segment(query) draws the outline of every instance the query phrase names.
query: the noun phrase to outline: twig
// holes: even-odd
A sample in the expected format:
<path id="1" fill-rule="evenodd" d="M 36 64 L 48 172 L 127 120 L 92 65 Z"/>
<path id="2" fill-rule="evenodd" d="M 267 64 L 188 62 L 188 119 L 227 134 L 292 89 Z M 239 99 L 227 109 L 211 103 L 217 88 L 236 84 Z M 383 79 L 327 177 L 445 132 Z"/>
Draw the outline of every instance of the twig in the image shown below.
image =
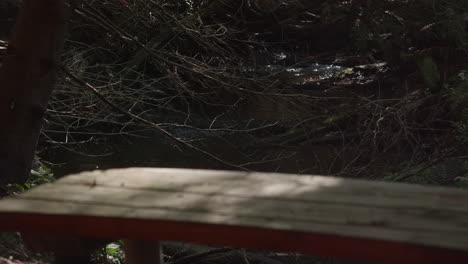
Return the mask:
<path id="1" fill-rule="evenodd" d="M 78 84 L 89 90 L 99 99 L 117 112 L 118 112 L 140 122 L 148 125 L 156 129 L 162 133 L 167 137 L 179 144 L 188 148 L 194 150 L 215 160 L 224 165 L 234 168 L 248 171 L 248 169 L 240 165 L 236 165 L 226 161 L 213 154 L 199 148 L 176 137 L 166 130 L 162 128 L 157 124 L 146 119 L 142 118 L 122 109 L 114 104 L 97 91 L 97 89 L 85 81 L 73 74 L 65 67 L 61 65 L 61 69 L 65 74 L 65 75 Z"/>
<path id="2" fill-rule="evenodd" d="M 250 261 L 248 259 L 247 253 L 245 249 L 242 249 L 241 252 L 242 252 L 242 256 L 244 261 L 244 264 L 250 264 Z"/>

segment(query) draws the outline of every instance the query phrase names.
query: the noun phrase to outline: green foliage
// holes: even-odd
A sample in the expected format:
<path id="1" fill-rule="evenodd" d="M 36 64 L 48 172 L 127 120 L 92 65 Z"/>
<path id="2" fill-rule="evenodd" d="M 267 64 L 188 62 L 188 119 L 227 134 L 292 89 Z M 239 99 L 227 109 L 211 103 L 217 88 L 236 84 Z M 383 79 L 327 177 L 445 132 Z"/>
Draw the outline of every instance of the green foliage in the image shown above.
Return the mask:
<path id="1" fill-rule="evenodd" d="M 437 65 L 433 57 L 427 55 L 423 55 L 418 60 L 418 67 L 423 80 L 425 85 L 432 91 L 437 91 L 440 87 L 440 74 Z"/>
<path id="2" fill-rule="evenodd" d="M 329 117 L 322 122 L 325 124 L 329 124 L 336 123 L 334 122 L 341 120 L 339 119 L 343 119 L 343 116 L 340 116 L 337 115 Z"/>
<path id="3" fill-rule="evenodd" d="M 395 173 L 385 173 L 383 179 L 383 180 L 388 181 L 393 181 L 398 178 L 399 174 Z"/>
<path id="4" fill-rule="evenodd" d="M 96 262 L 100 263 L 119 264 L 125 263 L 124 257 L 124 253 L 122 249 L 122 241 L 116 241 L 118 242 L 108 244 L 104 249 L 98 251 L 96 255 Z"/>
<path id="5" fill-rule="evenodd" d="M 465 174 L 460 177 L 457 178 L 457 186 L 461 188 L 468 189 L 468 160 L 466 161 L 465 161 L 463 166 L 465 171 L 467 171 Z"/>
<path id="6" fill-rule="evenodd" d="M 33 167 L 31 170 L 30 176 L 24 184 L 16 183 L 7 185 L 8 190 L 13 193 L 16 192 L 23 192 L 32 188 L 39 185 L 47 183 L 53 182 L 55 179 L 52 172 L 36 157 L 33 163 Z"/>
<path id="7" fill-rule="evenodd" d="M 116 263 L 122 263 L 123 261 L 124 256 L 123 252 L 121 248 L 121 243 L 112 243 L 106 246 L 106 252 L 108 259 Z"/>
<path id="8" fill-rule="evenodd" d="M 13 233 L 9 232 L 7 233 L 0 233 L 0 241 L 7 241 L 5 240 L 11 241 L 15 241 L 19 239 L 16 237 L 18 237 L 17 233 Z"/>
<path id="9" fill-rule="evenodd" d="M 409 168 L 409 169 L 397 172 L 392 172 L 394 173 L 389 172 L 385 173 L 383 177 L 383 180 L 388 181 L 398 181 L 410 179 L 415 176 L 417 176 L 421 177 L 422 176 L 417 174 L 419 174 L 425 173 L 423 172 L 421 173 L 421 168 L 418 166 L 414 166 L 416 167 Z"/>
<path id="10" fill-rule="evenodd" d="M 463 70 L 464 71 L 460 71 L 457 76 L 458 76 L 459 79 L 464 82 L 467 81 L 468 81 L 468 79 L 467 72 Z"/>
<path id="11" fill-rule="evenodd" d="M 458 140 L 461 144 L 466 146 L 468 142 L 468 77 L 467 70 L 461 70 L 451 78 L 450 77 L 449 83 L 450 89 L 450 95 L 453 99 L 456 111 L 460 114 L 459 120 L 456 125 L 457 129 L 457 134 Z"/>
<path id="12" fill-rule="evenodd" d="M 9 257 L 17 254 L 16 253 L 12 247 L 10 246 L 20 243 L 20 239 L 18 233 L 12 233 L 8 232 L 10 233 L 0 233 L 0 256 L 7 257 Z"/>
<path id="13" fill-rule="evenodd" d="M 0 233 L 0 256 L 11 260 L 12 261 L 7 263 L 24 263 L 39 264 L 52 263 L 51 256 L 48 254 L 31 252 L 22 242 L 21 237 L 19 233 L 9 232 L 4 233 Z"/>
<path id="14" fill-rule="evenodd" d="M 432 164 L 420 164 L 416 166 L 412 166 L 404 170 L 393 173 L 388 173 L 384 175 L 384 180 L 391 181 L 402 181 L 411 183 L 424 184 L 451 185 L 455 184 L 461 187 L 468 187 L 468 160 L 464 160 L 455 158 L 448 158 Z"/>

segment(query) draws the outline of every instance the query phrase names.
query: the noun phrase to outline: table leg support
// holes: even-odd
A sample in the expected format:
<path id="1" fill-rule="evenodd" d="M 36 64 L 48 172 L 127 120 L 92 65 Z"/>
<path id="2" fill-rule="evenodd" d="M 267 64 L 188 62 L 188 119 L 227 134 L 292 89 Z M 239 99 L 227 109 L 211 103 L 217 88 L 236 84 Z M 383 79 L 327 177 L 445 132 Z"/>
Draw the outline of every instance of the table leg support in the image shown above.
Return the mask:
<path id="1" fill-rule="evenodd" d="M 163 264 L 163 257 L 161 247 L 159 241 L 153 241 L 131 240 L 124 240 L 124 244 L 123 248 L 125 253 L 126 263 L 129 264 Z"/>

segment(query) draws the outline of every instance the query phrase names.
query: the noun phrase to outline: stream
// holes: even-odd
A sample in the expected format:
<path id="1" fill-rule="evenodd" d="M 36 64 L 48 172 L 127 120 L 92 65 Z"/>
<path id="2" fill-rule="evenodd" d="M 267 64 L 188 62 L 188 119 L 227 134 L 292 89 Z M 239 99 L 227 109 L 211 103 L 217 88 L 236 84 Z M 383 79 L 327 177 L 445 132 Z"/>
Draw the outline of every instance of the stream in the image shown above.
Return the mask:
<path id="1" fill-rule="evenodd" d="M 168 167 L 218 169 L 239 169 L 243 167 L 255 171 L 336 175 L 342 173 L 353 173 L 353 169 L 364 165 L 359 163 L 360 156 L 372 154 L 354 142 L 353 137 L 347 138 L 332 133 L 318 139 L 295 137 L 301 130 L 301 123 L 316 119 L 316 116 L 297 116 L 302 111 L 290 110 L 289 99 L 265 100 L 260 96 L 258 102 L 246 108 L 242 114 L 243 119 L 231 119 L 227 118 L 216 120 L 207 119 L 199 116 L 191 118 L 191 124 L 203 129 L 196 129 L 186 126 L 169 126 L 165 128 L 176 138 L 190 143 L 224 161 L 220 162 L 199 151 L 181 145 L 152 129 L 147 129 L 132 136 L 120 135 L 99 137 L 73 148 L 57 144 L 46 149 L 41 155 L 53 164 L 52 171 L 56 177 L 87 170 L 127 167 Z M 329 96 L 351 96 L 358 90 L 362 93 L 376 82 L 376 75 L 386 70 L 386 63 L 351 66 L 343 66 L 335 64 L 325 64 L 309 61 L 292 64 L 284 53 L 277 53 L 272 56 L 269 64 L 252 67 L 240 67 L 243 72 L 254 72 L 280 79 L 287 83 L 289 88 L 299 93 L 306 91 L 308 95 Z M 379 175 L 389 163 L 398 164 L 402 161 L 404 148 L 397 151 L 395 155 L 390 152 L 374 160 L 366 173 Z M 456 165 L 442 166 L 442 171 L 450 171 L 447 184 L 453 182 L 453 171 L 460 171 L 461 163 L 455 161 Z M 180 117 L 165 116 L 155 117 L 155 122 L 182 123 Z M 270 136 L 279 140 L 271 142 L 263 142 L 264 133 L 268 133 L 269 129 L 280 131 Z M 210 129 L 214 125 L 230 129 Z M 324 123 L 317 122 L 318 127 Z"/>
<path id="2" fill-rule="evenodd" d="M 242 120 L 222 120 L 222 127 L 230 127 L 232 130 L 215 130 L 211 129 L 201 130 L 192 129 L 184 126 L 167 128 L 169 132 L 179 139 L 189 142 L 230 163 L 243 166 L 253 170 L 268 171 L 333 174 L 342 169 L 354 157 L 347 153 L 340 153 L 341 158 L 336 158 L 336 149 L 340 147 L 334 142 L 330 144 L 303 144 L 291 149 L 284 149 L 273 144 L 263 144 L 244 131 L 265 127 L 273 127 L 286 133 L 295 133 L 295 125 L 300 117 L 292 117 L 283 113 L 284 106 L 277 102 L 261 101 L 250 107 Z M 216 161 L 206 155 L 192 149 L 177 145 L 160 133 L 149 130 L 134 136 L 111 136 L 99 138 L 72 148 L 61 145 L 54 145 L 46 150 L 43 155 L 45 159 L 57 165 L 51 168 L 57 177 L 85 170 L 102 169 L 119 167 L 142 166 L 221 169 L 239 169 Z M 344 87 L 344 83 L 356 82 L 363 79 L 362 74 L 351 67 L 307 61 L 291 64 L 287 55 L 283 53 L 274 53 L 269 60 L 270 64 L 253 67 L 241 67 L 244 72 L 254 71 L 260 74 L 272 75 L 286 81 L 292 89 L 298 90 L 315 88 L 317 93 L 322 92 L 327 93 L 327 87 Z M 199 117 L 196 122 L 198 127 L 211 127 L 214 121 Z M 164 122 L 174 122 L 172 117 L 163 116 Z M 368 79 L 373 78 L 369 74 Z"/>

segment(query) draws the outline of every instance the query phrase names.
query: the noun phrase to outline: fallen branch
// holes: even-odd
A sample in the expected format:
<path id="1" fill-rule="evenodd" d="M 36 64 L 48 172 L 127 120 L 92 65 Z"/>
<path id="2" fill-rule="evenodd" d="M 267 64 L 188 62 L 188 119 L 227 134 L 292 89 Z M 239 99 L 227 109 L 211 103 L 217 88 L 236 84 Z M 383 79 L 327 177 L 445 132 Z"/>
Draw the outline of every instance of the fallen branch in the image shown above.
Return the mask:
<path id="1" fill-rule="evenodd" d="M 72 73 L 65 67 L 61 66 L 60 68 L 68 78 L 90 91 L 99 99 L 107 105 L 116 111 L 133 119 L 150 126 L 156 129 L 170 139 L 181 145 L 198 152 L 224 165 L 237 169 L 244 170 L 249 170 L 241 165 L 236 165 L 226 161 L 213 154 L 180 139 L 176 137 L 166 130 L 159 125 L 146 119 L 137 116 L 130 112 L 126 111 L 119 107 L 114 104 L 97 91 L 97 89 L 85 81 L 81 79 Z"/>

